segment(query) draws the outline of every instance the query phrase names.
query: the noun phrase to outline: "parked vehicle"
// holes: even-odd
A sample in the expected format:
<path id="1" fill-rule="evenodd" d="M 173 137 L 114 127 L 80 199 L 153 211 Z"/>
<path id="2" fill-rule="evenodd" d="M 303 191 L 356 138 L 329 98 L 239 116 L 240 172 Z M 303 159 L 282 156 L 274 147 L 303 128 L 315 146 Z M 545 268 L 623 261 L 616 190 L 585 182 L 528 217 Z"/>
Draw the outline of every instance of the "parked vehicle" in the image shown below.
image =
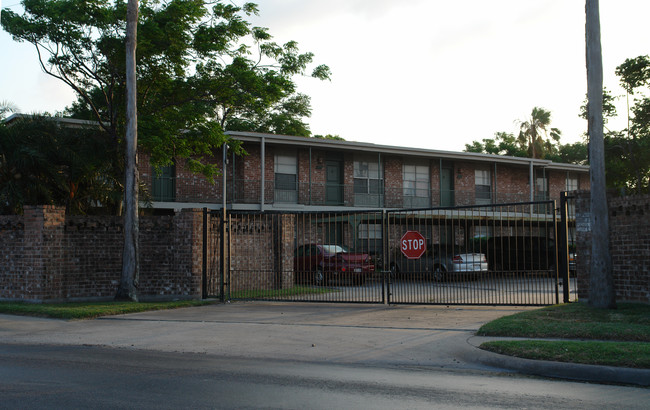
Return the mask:
<path id="1" fill-rule="evenodd" d="M 488 272 L 488 264 L 486 255 L 482 253 L 465 253 L 462 248 L 457 247 L 434 245 L 433 247 L 429 245 L 423 255 L 418 259 L 409 259 L 400 253 L 394 255 L 393 259 L 390 263 L 391 274 L 395 277 L 404 277 L 415 276 L 440 281 L 447 279 L 454 274 Z"/>
<path id="2" fill-rule="evenodd" d="M 556 259 L 555 240 L 542 236 L 501 236 L 488 239 L 486 252 L 490 270 L 499 272 L 548 271 L 555 269 Z"/>
<path id="3" fill-rule="evenodd" d="M 306 244 L 298 247 L 295 252 L 294 261 L 294 270 L 296 283 L 312 283 L 318 285 L 323 285 L 333 280 L 351 282 L 357 284 L 363 284 L 369 275 L 374 273 L 375 267 L 368 253 L 352 253 L 345 246 L 330 244 Z"/>

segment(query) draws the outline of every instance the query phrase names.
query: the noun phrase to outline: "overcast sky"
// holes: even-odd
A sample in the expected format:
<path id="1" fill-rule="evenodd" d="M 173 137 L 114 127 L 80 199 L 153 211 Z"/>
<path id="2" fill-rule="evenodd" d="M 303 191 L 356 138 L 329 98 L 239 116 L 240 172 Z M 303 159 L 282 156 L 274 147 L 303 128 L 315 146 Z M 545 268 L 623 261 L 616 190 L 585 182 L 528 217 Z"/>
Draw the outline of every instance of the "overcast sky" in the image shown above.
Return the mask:
<path id="1" fill-rule="evenodd" d="M 579 141 L 587 123 L 577 116 L 586 92 L 584 23 L 584 0 L 298 0 L 258 0 L 260 16 L 252 20 L 255 25 L 267 27 L 278 43 L 296 39 L 301 50 L 315 53 L 315 64 L 328 64 L 333 72 L 331 82 L 305 78 L 298 81 L 301 92 L 311 96 L 313 112 L 309 122 L 313 134 L 336 134 L 348 140 L 456 151 L 463 150 L 466 143 L 492 137 L 496 131 L 517 132 L 516 120 L 524 120 L 536 105 L 552 112 L 552 125 L 563 131 L 562 143 Z M 0 52 L 4 59 L 0 67 L 0 101 L 11 101 L 25 113 L 61 110 L 74 99 L 72 91 L 39 71 L 34 48 L 15 42 L 4 32 L 0 32 Z M 605 86 L 617 94 L 623 94 L 613 70 L 626 59 L 650 53 L 650 0 L 600 0 L 601 25 Z M 625 106 L 623 98 L 619 107 L 620 121 L 608 124 L 613 129 L 625 128 Z M 4 8 L 18 5 L 18 0 L 1 0 Z"/>

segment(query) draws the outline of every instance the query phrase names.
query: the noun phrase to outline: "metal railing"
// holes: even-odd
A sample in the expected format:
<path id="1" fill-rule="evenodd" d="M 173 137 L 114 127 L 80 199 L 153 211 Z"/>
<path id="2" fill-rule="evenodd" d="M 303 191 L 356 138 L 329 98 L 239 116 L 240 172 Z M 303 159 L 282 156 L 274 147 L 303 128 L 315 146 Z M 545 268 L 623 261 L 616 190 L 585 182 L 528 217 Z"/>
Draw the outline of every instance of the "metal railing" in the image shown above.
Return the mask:
<path id="1" fill-rule="evenodd" d="M 227 203 L 252 204 L 292 204 L 307 206 L 337 206 L 367 208 L 425 208 L 526 202 L 530 200 L 530 193 L 522 191 L 508 191 L 482 192 L 478 193 L 473 190 L 412 190 L 404 188 L 383 188 L 378 192 L 360 192 L 351 184 L 339 184 L 298 182 L 293 189 L 287 189 L 286 183 L 276 190 L 275 181 L 265 181 L 263 199 L 261 181 L 246 179 L 228 179 L 226 189 Z M 143 176 L 143 183 L 150 188 L 148 193 L 153 201 L 174 202 L 221 203 L 223 192 L 221 179 L 216 178 L 212 184 L 203 176 L 195 175 L 190 177 L 177 177 L 171 178 Z M 546 195 L 535 195 L 535 201 L 541 201 L 551 199 Z"/>

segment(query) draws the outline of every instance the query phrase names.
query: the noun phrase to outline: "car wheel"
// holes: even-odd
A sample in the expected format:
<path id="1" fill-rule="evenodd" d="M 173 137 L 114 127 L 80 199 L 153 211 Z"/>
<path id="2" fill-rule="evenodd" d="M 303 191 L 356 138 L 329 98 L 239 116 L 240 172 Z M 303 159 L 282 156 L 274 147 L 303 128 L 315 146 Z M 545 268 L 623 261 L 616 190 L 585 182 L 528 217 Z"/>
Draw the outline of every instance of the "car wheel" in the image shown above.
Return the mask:
<path id="1" fill-rule="evenodd" d="M 444 280 L 445 279 L 446 271 L 443 266 L 437 265 L 434 267 L 433 274 L 433 278 L 436 282 L 440 282 Z"/>
<path id="2" fill-rule="evenodd" d="M 314 272 L 314 276 L 313 281 L 315 285 L 320 286 L 324 284 L 324 274 L 322 268 L 318 267 L 316 271 Z"/>

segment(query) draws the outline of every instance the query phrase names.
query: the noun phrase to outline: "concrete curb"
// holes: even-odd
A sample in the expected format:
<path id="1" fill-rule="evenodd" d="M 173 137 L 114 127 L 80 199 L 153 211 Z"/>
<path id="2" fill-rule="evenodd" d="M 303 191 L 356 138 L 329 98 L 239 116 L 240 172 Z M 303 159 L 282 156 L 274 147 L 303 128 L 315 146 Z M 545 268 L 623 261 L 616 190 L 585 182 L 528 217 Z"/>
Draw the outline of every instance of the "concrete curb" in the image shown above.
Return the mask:
<path id="1" fill-rule="evenodd" d="M 472 336 L 466 340 L 472 348 L 467 351 L 468 356 L 463 359 L 476 362 L 488 366 L 514 371 L 525 374 L 548 377 L 590 382 L 650 386 L 650 369 L 637 369 L 607 366 L 578 364 L 557 362 L 551 362 L 513 357 L 486 351 L 478 348 L 483 342 L 499 340 L 519 340 L 515 338 L 504 338 Z"/>

